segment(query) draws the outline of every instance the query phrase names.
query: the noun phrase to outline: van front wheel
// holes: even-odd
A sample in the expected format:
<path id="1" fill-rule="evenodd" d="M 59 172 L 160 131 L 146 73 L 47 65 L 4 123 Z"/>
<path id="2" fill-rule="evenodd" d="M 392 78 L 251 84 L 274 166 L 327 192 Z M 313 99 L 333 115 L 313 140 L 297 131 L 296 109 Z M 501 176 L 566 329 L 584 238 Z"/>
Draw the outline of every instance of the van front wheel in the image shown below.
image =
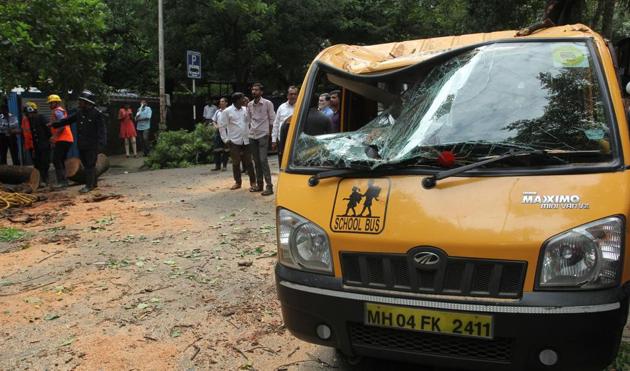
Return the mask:
<path id="1" fill-rule="evenodd" d="M 352 355 L 348 355 L 344 353 L 340 349 L 336 349 L 336 353 L 337 357 L 341 360 L 343 364 L 350 366 L 353 368 L 357 366 L 361 366 L 363 362 L 364 358 L 362 356 Z M 359 368 L 356 369 L 359 370 Z"/>

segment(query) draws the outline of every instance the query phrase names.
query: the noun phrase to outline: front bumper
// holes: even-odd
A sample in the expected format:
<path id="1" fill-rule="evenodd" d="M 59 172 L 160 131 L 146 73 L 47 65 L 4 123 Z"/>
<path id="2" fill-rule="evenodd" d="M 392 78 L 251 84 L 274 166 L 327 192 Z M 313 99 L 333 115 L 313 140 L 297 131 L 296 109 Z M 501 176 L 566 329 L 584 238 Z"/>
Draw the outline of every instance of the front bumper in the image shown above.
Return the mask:
<path id="1" fill-rule="evenodd" d="M 627 295 L 622 288 L 589 292 L 543 292 L 525 293 L 520 301 L 503 304 L 481 302 L 451 301 L 406 297 L 401 295 L 377 295 L 343 288 L 341 279 L 293 270 L 278 264 L 276 268 L 276 282 L 285 325 L 297 337 L 306 341 L 336 348 L 348 355 L 361 355 L 463 369 L 492 370 L 567 370 L 576 371 L 601 370 L 611 362 L 616 355 L 628 312 Z M 489 340 L 375 327 L 363 325 L 365 302 L 490 314 L 494 316 L 494 339 Z M 545 349 L 554 350 L 558 355 L 558 361 L 553 367 L 543 366 L 539 360 L 539 353 Z M 327 324 L 332 330 L 332 336 L 325 341 L 315 334 L 319 324 Z"/>

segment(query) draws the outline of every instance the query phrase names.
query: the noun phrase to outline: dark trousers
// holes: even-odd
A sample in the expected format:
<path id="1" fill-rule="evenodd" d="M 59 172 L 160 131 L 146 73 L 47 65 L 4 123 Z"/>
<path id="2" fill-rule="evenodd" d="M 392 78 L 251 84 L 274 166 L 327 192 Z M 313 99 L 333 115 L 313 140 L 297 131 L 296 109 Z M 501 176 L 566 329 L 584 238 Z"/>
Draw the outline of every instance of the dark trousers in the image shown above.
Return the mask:
<path id="1" fill-rule="evenodd" d="M 213 155 L 214 157 L 215 169 L 219 169 L 222 165 L 226 169 L 229 156 L 229 151 L 226 147 L 222 140 L 218 131 L 218 129 L 215 134 L 213 146 L 214 146 Z"/>
<path id="2" fill-rule="evenodd" d="M 48 177 L 50 162 L 50 148 L 43 148 L 41 149 L 36 149 L 31 152 L 33 160 L 33 166 L 38 170 L 40 174 L 40 178 L 41 182 L 48 183 Z"/>
<path id="3" fill-rule="evenodd" d="M 226 150 L 222 148 L 222 149 L 215 150 L 213 154 L 214 158 L 215 168 L 220 169 L 222 165 L 224 169 L 227 167 L 228 160 L 229 158 L 229 154 Z"/>
<path id="4" fill-rule="evenodd" d="M 18 148 L 17 135 L 0 135 L 0 164 L 7 164 L 8 157 L 7 154 L 7 150 L 10 151 L 13 165 L 19 165 Z"/>
<path id="5" fill-rule="evenodd" d="M 254 186 L 256 182 L 255 176 L 251 161 L 251 155 L 249 149 L 247 145 L 239 145 L 232 143 L 230 145 L 230 155 L 232 160 L 232 164 L 233 176 L 236 184 L 242 184 L 242 179 L 241 175 L 240 166 L 241 161 L 242 161 L 249 177 L 250 181 L 250 185 Z"/>
<path id="6" fill-rule="evenodd" d="M 149 129 L 145 130 L 137 130 L 137 140 L 145 156 L 148 156 L 149 153 L 151 148 L 151 144 L 149 139 L 150 131 Z"/>
<path id="7" fill-rule="evenodd" d="M 97 187 L 96 163 L 97 161 L 97 149 L 80 149 L 79 152 L 81 161 L 84 168 L 86 182 L 85 184 L 87 188 L 92 189 Z"/>
<path id="8" fill-rule="evenodd" d="M 268 149 L 268 139 L 265 135 L 265 137 L 258 139 L 250 139 L 250 152 L 252 153 L 256 176 L 257 185 L 262 188 L 264 184 L 263 183 L 263 178 L 268 188 L 272 188 L 272 183 L 270 170 L 267 157 Z"/>
<path id="9" fill-rule="evenodd" d="M 53 153 L 53 162 L 55 169 L 56 179 L 58 184 L 66 182 L 65 167 L 65 160 L 70 149 L 73 143 L 69 142 L 60 141 L 55 143 Z"/>

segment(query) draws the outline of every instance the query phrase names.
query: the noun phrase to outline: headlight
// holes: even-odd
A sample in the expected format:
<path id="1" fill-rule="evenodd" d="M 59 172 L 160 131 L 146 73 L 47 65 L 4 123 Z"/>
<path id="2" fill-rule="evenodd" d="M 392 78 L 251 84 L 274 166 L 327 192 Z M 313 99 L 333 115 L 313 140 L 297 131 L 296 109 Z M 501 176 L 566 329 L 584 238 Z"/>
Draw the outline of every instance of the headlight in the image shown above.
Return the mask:
<path id="1" fill-rule="evenodd" d="M 550 239 L 543 248 L 539 279 L 539 287 L 544 289 L 563 288 L 595 289 L 614 286 L 618 283 L 621 271 L 621 259 L 623 247 L 623 240 L 624 220 L 619 217 L 608 217 L 573 229 Z"/>
<path id="2" fill-rule="evenodd" d="M 328 237 L 324 230 L 315 224 L 300 216 L 285 209 L 278 210 L 278 257 L 280 262 L 285 265 L 293 268 L 326 273 L 332 273 L 333 269 L 329 241 Z"/>

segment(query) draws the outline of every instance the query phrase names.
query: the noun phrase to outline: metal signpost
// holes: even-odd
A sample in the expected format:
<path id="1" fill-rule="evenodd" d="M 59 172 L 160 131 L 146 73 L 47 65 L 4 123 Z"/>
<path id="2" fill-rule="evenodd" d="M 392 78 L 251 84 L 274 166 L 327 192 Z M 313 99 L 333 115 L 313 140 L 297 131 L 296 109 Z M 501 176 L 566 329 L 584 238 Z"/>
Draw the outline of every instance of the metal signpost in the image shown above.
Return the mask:
<path id="1" fill-rule="evenodd" d="M 187 74 L 188 78 L 192 79 L 192 85 L 193 99 L 195 99 L 196 87 L 196 80 L 201 78 L 201 52 L 187 50 Z M 193 119 L 196 123 L 196 106 L 193 102 Z"/>

